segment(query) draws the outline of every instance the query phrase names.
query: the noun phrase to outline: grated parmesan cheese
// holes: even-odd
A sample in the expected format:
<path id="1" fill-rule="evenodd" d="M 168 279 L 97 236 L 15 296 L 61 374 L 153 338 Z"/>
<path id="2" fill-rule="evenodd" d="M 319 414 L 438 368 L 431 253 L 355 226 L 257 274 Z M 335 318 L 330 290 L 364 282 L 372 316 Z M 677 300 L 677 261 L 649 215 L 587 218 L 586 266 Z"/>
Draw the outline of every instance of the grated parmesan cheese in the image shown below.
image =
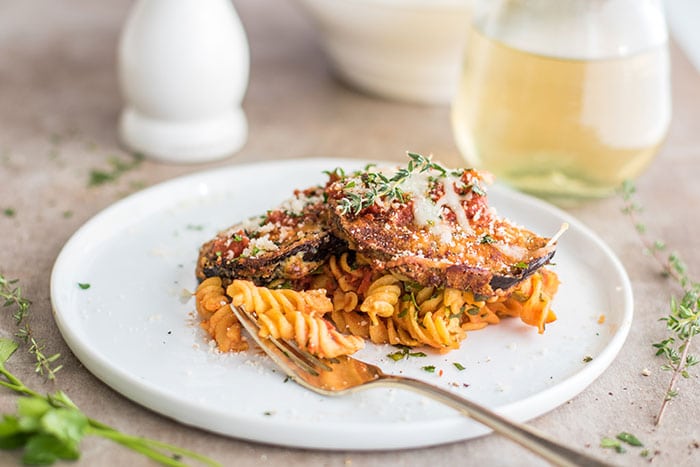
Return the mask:
<path id="1" fill-rule="evenodd" d="M 266 251 L 275 251 L 279 249 L 278 245 L 276 245 L 273 241 L 269 239 L 269 235 L 266 234 L 259 238 L 251 239 L 247 247 L 242 252 L 241 256 L 250 256 L 255 257 L 259 252 Z"/>

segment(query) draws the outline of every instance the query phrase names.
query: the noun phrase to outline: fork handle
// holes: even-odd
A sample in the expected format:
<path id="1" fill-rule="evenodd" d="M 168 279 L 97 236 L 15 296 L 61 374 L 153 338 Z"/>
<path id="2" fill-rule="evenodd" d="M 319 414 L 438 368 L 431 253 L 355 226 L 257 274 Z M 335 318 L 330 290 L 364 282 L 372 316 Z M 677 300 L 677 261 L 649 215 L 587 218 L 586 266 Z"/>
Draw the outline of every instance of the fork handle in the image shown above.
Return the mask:
<path id="1" fill-rule="evenodd" d="M 496 413 L 451 392 L 415 379 L 390 375 L 386 375 L 381 379 L 375 381 L 381 385 L 390 385 L 396 387 L 407 388 L 441 402 L 455 409 L 496 432 L 514 441 L 556 465 L 569 467 L 584 466 L 604 466 L 609 467 L 610 465 L 561 444 L 553 440 L 547 435 L 527 425 L 509 420 Z"/>

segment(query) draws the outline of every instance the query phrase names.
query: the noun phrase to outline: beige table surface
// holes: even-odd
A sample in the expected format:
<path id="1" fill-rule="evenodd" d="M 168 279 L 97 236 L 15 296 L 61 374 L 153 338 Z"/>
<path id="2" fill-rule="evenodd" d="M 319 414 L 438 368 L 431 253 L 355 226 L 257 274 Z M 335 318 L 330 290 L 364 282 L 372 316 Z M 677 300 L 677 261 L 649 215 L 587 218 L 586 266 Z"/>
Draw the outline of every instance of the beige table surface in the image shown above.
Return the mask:
<path id="1" fill-rule="evenodd" d="M 29 354 L 14 356 L 10 367 L 35 388 L 45 391 L 63 389 L 91 416 L 131 433 L 148 436 L 205 453 L 227 465 L 357 466 L 362 465 L 542 465 L 540 460 L 495 434 L 470 441 L 423 449 L 388 452 L 327 452 L 289 449 L 231 439 L 179 424 L 127 400 L 94 377 L 73 356 L 54 325 L 49 297 L 49 273 L 62 244 L 90 217 L 134 190 L 198 170 L 265 159 L 319 156 L 400 159 L 406 149 L 434 154 L 450 166 L 461 163 L 451 137 L 447 108 L 415 106 L 371 98 L 339 84 L 330 73 L 309 22 L 293 2 L 235 1 L 249 38 L 252 56 L 251 79 L 244 106 L 250 123 L 249 141 L 240 153 L 227 161 L 199 166 L 170 166 L 147 161 L 115 182 L 90 188 L 87 182 L 91 169 L 108 169 L 110 157 L 128 157 L 116 139 L 116 123 L 121 104 L 115 76 L 114 52 L 119 31 L 131 1 L 96 2 L 85 0 L 5 0 L 0 2 L 0 270 L 6 277 L 19 279 L 26 295 L 33 301 L 30 323 L 35 335 L 46 344 L 46 353 L 61 352 L 63 367 L 54 386 L 31 373 Z M 657 321 L 665 312 L 670 291 L 675 290 L 660 277 L 650 259 L 643 255 L 630 223 L 619 213 L 621 200 L 611 199 L 569 210 L 601 236 L 619 256 L 631 276 L 636 302 L 634 324 L 623 350 L 608 370 L 579 396 L 530 423 L 565 442 L 619 465 L 646 465 L 636 449 L 620 454 L 597 447 L 602 437 L 630 430 L 645 442 L 655 465 L 700 465 L 700 384 L 696 375 L 682 383 L 680 396 L 673 402 L 661 427 L 652 425 L 668 378 L 650 345 L 667 335 L 663 325 Z M 696 278 L 700 273 L 700 77 L 676 48 L 672 49 L 674 119 L 667 143 L 649 170 L 638 181 L 639 195 L 651 233 L 682 252 Z M 151 465 L 147 460 L 109 442 L 90 438 L 84 440 L 81 465 Z M 0 333 L 8 336 L 15 328 L 9 312 L 0 314 Z M 14 411 L 16 397 L 0 390 L 0 410 Z M 14 465 L 20 459 L 16 453 L 0 453 L 0 464 Z M 7 208 L 14 210 L 14 216 L 2 215 Z"/>

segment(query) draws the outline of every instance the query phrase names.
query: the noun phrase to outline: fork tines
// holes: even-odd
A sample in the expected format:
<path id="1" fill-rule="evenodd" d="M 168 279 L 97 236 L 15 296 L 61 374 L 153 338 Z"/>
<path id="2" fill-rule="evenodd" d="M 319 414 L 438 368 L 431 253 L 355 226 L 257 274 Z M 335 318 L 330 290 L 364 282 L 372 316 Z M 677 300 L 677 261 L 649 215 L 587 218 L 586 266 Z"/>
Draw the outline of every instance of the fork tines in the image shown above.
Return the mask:
<path id="1" fill-rule="evenodd" d="M 259 336 L 260 326 L 255 312 L 250 312 L 241 305 L 237 307 L 231 303 L 232 309 L 243 325 L 260 346 L 269 354 L 272 350 L 268 344 L 271 343 L 287 358 L 307 372 L 315 376 L 319 376 L 320 371 L 332 371 L 332 367 L 321 359 L 313 355 L 307 351 L 299 348 L 296 344 L 283 339 L 278 339 L 271 335 L 265 338 Z M 290 368 L 287 372 L 290 376 L 295 376 L 295 374 Z"/>

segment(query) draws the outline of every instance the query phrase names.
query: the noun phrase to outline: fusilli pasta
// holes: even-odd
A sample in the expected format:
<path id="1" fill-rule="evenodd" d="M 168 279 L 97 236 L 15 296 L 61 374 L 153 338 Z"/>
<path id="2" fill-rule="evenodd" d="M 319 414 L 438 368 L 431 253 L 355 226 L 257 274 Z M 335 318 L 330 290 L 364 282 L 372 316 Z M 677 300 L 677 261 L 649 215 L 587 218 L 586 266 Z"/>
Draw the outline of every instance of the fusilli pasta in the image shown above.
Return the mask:
<path id="1" fill-rule="evenodd" d="M 217 277 L 212 277 L 205 280 L 200 284 L 195 292 L 196 307 L 201 319 L 200 325 L 216 343 L 219 350 L 223 352 L 244 350 L 249 347 L 241 332 L 241 326 L 229 307 L 230 299 L 225 294 L 221 279 Z"/>
<path id="2" fill-rule="evenodd" d="M 332 302 L 326 296 L 325 290 L 321 289 L 300 292 L 288 289 L 272 289 L 257 286 L 250 281 L 234 280 L 228 288 L 227 293 L 231 298 L 233 305 L 242 306 L 248 311 L 256 314 L 262 337 L 272 336 L 279 339 L 294 339 L 299 347 L 321 357 L 330 358 L 353 353 L 364 346 L 363 340 L 357 336 L 343 335 L 337 331 L 333 325 L 324 319 L 322 315 L 333 310 Z"/>

